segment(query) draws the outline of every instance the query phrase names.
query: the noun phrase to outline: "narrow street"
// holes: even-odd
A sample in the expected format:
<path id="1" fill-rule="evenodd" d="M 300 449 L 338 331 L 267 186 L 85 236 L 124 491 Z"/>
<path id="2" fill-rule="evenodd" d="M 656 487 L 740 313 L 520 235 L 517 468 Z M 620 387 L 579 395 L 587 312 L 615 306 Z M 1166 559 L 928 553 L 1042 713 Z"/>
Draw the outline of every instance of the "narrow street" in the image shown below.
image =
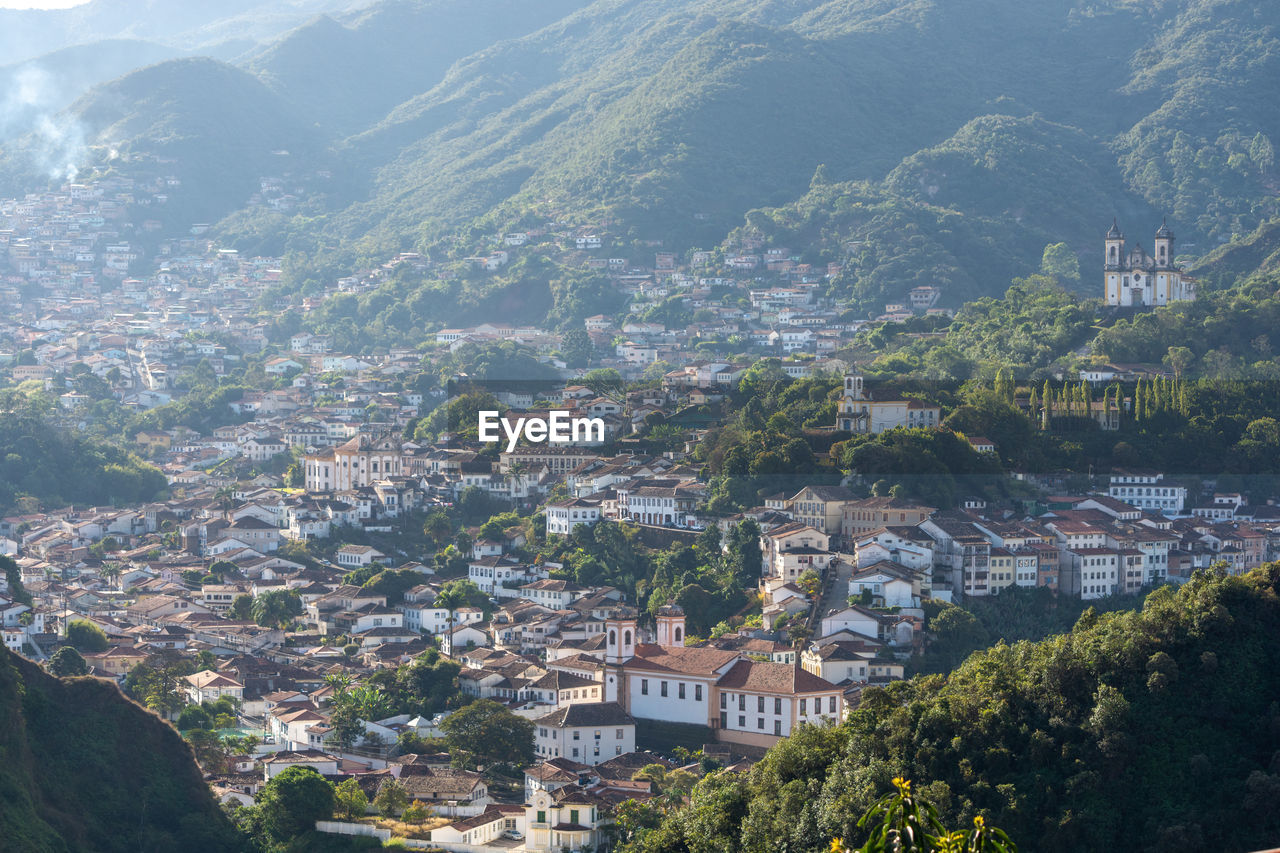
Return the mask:
<path id="1" fill-rule="evenodd" d="M 833 567 L 826 573 L 822 592 L 814 609 L 810 613 L 809 625 L 811 637 L 819 624 L 821 618 L 834 609 L 842 609 L 847 603 L 849 582 L 853 573 L 853 564 L 843 559 L 833 562 Z"/>

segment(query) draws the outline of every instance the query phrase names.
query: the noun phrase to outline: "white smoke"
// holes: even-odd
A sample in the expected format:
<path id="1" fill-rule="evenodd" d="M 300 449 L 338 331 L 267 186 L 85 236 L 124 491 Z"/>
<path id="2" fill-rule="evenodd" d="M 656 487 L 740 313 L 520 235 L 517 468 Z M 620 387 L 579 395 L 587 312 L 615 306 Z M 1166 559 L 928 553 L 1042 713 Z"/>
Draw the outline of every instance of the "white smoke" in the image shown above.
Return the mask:
<path id="1" fill-rule="evenodd" d="M 59 106 L 64 102 L 65 94 L 54 76 L 39 66 L 27 64 L 12 74 L 0 100 L 0 142 L 27 156 L 40 171 L 53 179 L 74 180 L 88 156 L 85 131 L 79 120 L 66 111 L 59 111 Z"/>

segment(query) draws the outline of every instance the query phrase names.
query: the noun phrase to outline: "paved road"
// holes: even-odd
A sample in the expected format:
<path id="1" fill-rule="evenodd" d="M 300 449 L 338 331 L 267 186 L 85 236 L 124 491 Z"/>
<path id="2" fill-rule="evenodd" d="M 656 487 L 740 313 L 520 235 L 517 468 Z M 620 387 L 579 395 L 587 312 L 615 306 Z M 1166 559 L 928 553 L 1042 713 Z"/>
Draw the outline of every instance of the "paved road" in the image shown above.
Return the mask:
<path id="1" fill-rule="evenodd" d="M 834 572 L 828 571 L 828 583 L 824 583 L 824 591 L 818 603 L 816 615 L 811 624 L 816 634 L 821 618 L 833 609 L 840 609 L 847 605 L 849 581 L 853 572 L 853 566 L 844 560 L 840 560 L 836 565 Z"/>

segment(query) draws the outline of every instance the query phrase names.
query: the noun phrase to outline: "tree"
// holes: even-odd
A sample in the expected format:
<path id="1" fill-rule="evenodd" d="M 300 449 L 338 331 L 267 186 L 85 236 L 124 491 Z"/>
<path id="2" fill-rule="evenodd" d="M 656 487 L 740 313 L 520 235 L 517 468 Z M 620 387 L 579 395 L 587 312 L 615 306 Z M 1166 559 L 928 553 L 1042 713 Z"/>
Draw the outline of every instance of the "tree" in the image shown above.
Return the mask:
<path id="1" fill-rule="evenodd" d="M 58 677 L 79 676 L 87 675 L 89 671 L 88 666 L 82 655 L 73 647 L 67 646 L 58 650 L 51 658 L 48 665 L 49 671 Z"/>
<path id="2" fill-rule="evenodd" d="M 493 700 L 481 699 L 449 715 L 441 724 L 453 754 L 465 764 L 502 764 L 512 767 L 524 766 L 534 761 L 534 724 L 529 720 L 517 716 Z"/>
<path id="3" fill-rule="evenodd" d="M 96 653 L 104 651 L 108 648 L 109 642 L 105 633 L 96 625 L 84 620 L 71 620 L 67 627 L 67 640 L 79 651 L 83 653 Z"/>
<path id="4" fill-rule="evenodd" d="M 454 621 L 454 613 L 458 608 L 470 606 L 486 609 L 491 605 L 488 598 L 472 580 L 465 578 L 449 581 L 443 585 L 436 599 L 436 606 L 449 611 L 449 622 L 450 628 Z"/>
<path id="5" fill-rule="evenodd" d="M 335 786 L 335 814 L 347 820 L 355 820 L 365 815 L 369 804 L 367 797 L 355 778 L 350 778 Z"/>
<path id="6" fill-rule="evenodd" d="M 588 372 L 581 378 L 581 383 L 597 395 L 619 400 L 625 398 L 626 382 L 615 368 L 599 368 Z"/>
<path id="7" fill-rule="evenodd" d="M 21 571 L 16 561 L 6 555 L 0 555 L 0 569 L 4 574 L 9 596 L 13 600 L 30 607 L 33 603 L 32 597 L 25 589 L 21 580 Z"/>
<path id="8" fill-rule="evenodd" d="M 561 346 L 561 351 L 569 367 L 574 368 L 585 367 L 589 362 L 593 349 L 590 337 L 583 328 L 572 328 L 563 335 Z"/>
<path id="9" fill-rule="evenodd" d="M 661 824 L 662 814 L 657 808 L 648 802 L 639 802 L 633 799 L 629 799 L 620 803 L 615 809 L 614 824 L 621 841 L 631 841 L 644 832 L 655 829 Z"/>
<path id="10" fill-rule="evenodd" d="M 383 816 L 392 817 L 403 812 L 409 801 L 407 792 L 403 785 L 396 778 L 387 778 L 380 786 L 374 800 L 374 805 Z"/>
<path id="11" fill-rule="evenodd" d="M 1195 356 L 1190 348 L 1183 346 L 1170 346 L 1162 360 L 1164 364 L 1174 371 L 1175 379 L 1180 380 L 1194 361 Z"/>
<path id="12" fill-rule="evenodd" d="M 254 621 L 260 626 L 272 628 L 280 627 L 302 613 L 301 599 L 297 592 L 290 590 L 273 590 L 262 594 L 254 600 L 251 611 Z"/>
<path id="13" fill-rule="evenodd" d="M 970 611 L 953 605 L 945 607 L 929 621 L 928 626 L 934 637 L 932 648 L 950 659 L 953 665 L 967 657 L 971 652 L 988 644 L 989 636 L 984 626 Z"/>
<path id="14" fill-rule="evenodd" d="M 209 729 L 212 725 L 212 719 L 208 711 L 200 705 L 189 705 L 182 710 L 177 721 L 177 726 L 180 731 L 186 731 L 196 729 Z"/>
<path id="15" fill-rule="evenodd" d="M 402 817 L 405 823 L 420 824 L 426 821 L 431 815 L 431 810 L 420 801 L 414 800 L 410 805 L 405 808 Z"/>
<path id="16" fill-rule="evenodd" d="M 330 715 L 330 725 L 334 729 L 330 737 L 333 743 L 342 749 L 349 749 L 365 734 L 365 724 L 361 718 L 358 710 L 353 703 L 349 702 L 336 701 Z"/>
<path id="17" fill-rule="evenodd" d="M 796 584 L 802 590 L 811 598 L 817 596 L 821 589 L 822 582 L 820 576 L 812 569 L 806 569 L 797 579 Z"/>
<path id="18" fill-rule="evenodd" d="M 264 829 L 270 838 L 278 842 L 286 842 L 314 828 L 316 821 L 329 819 L 334 813 L 334 787 L 311 767 L 292 766 L 286 769 L 268 781 L 257 801 Z"/>
<path id="19" fill-rule="evenodd" d="M 858 828 L 870 830 L 870 837 L 857 853 L 971 853 L 1016 853 L 1017 848 L 1002 829 L 987 827 L 983 816 L 974 817 L 974 829 L 948 831 L 939 820 L 937 810 L 932 804 L 916 796 L 909 780 L 893 778 L 895 792 L 887 795 L 869 809 L 858 822 Z M 830 847 L 834 850 L 848 850 L 838 841 Z"/>
<path id="20" fill-rule="evenodd" d="M 234 598 L 228 614 L 229 618 L 236 621 L 251 621 L 253 618 L 253 608 L 254 600 L 252 596 L 247 594 L 240 594 Z"/>
<path id="21" fill-rule="evenodd" d="M 998 398 L 1009 405 L 1013 405 L 1015 396 L 1015 382 L 1012 369 L 1008 367 L 1001 367 L 997 373 L 995 383 L 995 393 Z"/>
<path id="22" fill-rule="evenodd" d="M 185 738 L 191 746 L 199 766 L 207 772 L 216 773 L 224 772 L 228 764 L 226 748 L 222 738 L 215 732 L 207 729 L 196 728 L 187 732 Z"/>
<path id="23" fill-rule="evenodd" d="M 1047 244 L 1043 252 L 1041 266 L 1041 271 L 1044 275 L 1055 276 L 1066 284 L 1080 279 L 1079 259 L 1066 243 Z"/>

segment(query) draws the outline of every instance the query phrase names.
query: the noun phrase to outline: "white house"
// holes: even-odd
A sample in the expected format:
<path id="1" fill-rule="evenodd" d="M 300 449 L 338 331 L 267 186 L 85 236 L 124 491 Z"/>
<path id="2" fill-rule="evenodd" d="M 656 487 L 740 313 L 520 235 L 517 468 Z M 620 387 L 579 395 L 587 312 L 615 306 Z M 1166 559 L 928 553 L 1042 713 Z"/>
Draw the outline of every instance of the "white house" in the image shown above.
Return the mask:
<path id="1" fill-rule="evenodd" d="M 237 701 L 242 701 L 244 697 L 244 685 L 229 677 L 216 672 L 207 670 L 184 677 L 186 685 L 183 689 L 190 704 L 200 704 L 206 702 L 213 702 L 224 696 L 228 696 Z"/>
<path id="2" fill-rule="evenodd" d="M 543 759 L 563 757 L 592 766 L 635 750 L 635 721 L 618 702 L 598 702 L 594 703 L 571 703 L 535 720 L 535 746 L 538 756 Z"/>
<path id="3" fill-rule="evenodd" d="M 599 502 L 577 498 L 547 503 L 545 510 L 547 534 L 570 535 L 576 527 L 582 524 L 593 524 L 601 518 L 601 507 Z"/>
<path id="4" fill-rule="evenodd" d="M 387 556 L 371 546 L 363 545 L 343 545 L 338 550 L 336 556 L 337 563 L 345 567 L 364 567 Z"/>

